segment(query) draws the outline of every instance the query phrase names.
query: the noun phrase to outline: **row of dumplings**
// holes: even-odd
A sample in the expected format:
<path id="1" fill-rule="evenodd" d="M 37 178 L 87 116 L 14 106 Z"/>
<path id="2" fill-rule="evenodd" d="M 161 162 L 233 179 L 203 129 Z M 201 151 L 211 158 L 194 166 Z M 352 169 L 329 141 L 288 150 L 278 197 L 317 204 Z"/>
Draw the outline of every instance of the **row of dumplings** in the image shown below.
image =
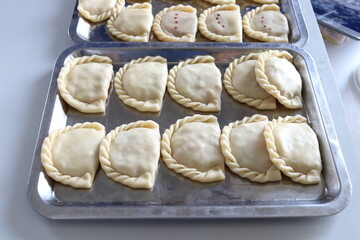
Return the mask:
<path id="1" fill-rule="evenodd" d="M 218 5 L 204 10 L 197 19 L 197 11 L 194 7 L 187 5 L 178 5 L 163 9 L 154 18 L 152 12 L 152 5 L 149 3 L 138 3 L 124 7 L 124 1 L 113 2 L 115 8 L 106 9 L 99 0 L 100 5 L 85 3 L 90 0 L 79 1 L 78 10 L 85 18 L 95 22 L 102 21 L 108 18 L 107 27 L 110 33 L 114 36 L 124 41 L 137 42 L 148 42 L 150 37 L 151 28 L 159 40 L 167 42 L 194 42 L 198 27 L 201 34 L 205 37 L 213 41 L 222 42 L 243 42 L 242 29 L 250 38 L 266 42 L 288 42 L 289 27 L 287 19 L 280 11 L 279 6 L 275 4 L 265 5 L 252 10 L 247 13 L 242 20 L 240 13 L 240 8 L 237 4 Z"/>
<path id="2" fill-rule="evenodd" d="M 139 188 L 152 189 L 154 185 L 160 156 L 168 168 L 192 180 L 204 183 L 209 182 L 221 181 L 225 179 L 225 163 L 230 170 L 241 177 L 257 182 L 281 181 L 282 173 L 295 182 L 306 184 L 316 184 L 320 182 L 322 166 L 317 136 L 307 123 L 307 119 L 299 115 L 295 116 L 280 117 L 271 121 L 265 116 L 257 114 L 229 124 L 223 128 L 222 133 L 215 115 L 199 115 L 189 116 L 178 120 L 165 131 L 161 138 L 158 124 L 153 121 L 139 121 L 121 125 L 110 132 L 105 136 L 105 127 L 98 123 L 89 123 L 77 124 L 52 131 L 44 140 L 41 152 L 41 161 L 47 175 L 57 181 L 75 188 L 91 188 L 98 168 L 99 162 L 106 175 L 114 181 L 133 188 Z"/>
<path id="3" fill-rule="evenodd" d="M 115 74 L 114 83 L 116 94 L 125 104 L 143 112 L 157 112 L 161 110 L 166 87 L 170 95 L 177 103 L 197 111 L 214 112 L 221 110 L 221 94 L 222 90 L 221 73 L 216 65 L 212 56 L 207 55 L 181 61 L 168 72 L 167 60 L 160 56 L 140 58 L 127 63 Z M 262 53 L 252 53 L 236 59 L 229 65 L 224 74 L 223 82 L 227 91 L 235 100 L 260 109 L 276 109 L 276 100 L 288 108 L 294 109 L 302 107 L 301 93 L 302 87 L 302 78 L 292 63 L 293 56 L 285 51 L 270 50 Z M 71 106 L 85 113 L 101 113 L 105 111 L 109 88 L 114 75 L 111 58 L 94 55 L 75 58 L 67 61 L 61 70 L 57 80 L 59 92 L 63 99 Z"/>

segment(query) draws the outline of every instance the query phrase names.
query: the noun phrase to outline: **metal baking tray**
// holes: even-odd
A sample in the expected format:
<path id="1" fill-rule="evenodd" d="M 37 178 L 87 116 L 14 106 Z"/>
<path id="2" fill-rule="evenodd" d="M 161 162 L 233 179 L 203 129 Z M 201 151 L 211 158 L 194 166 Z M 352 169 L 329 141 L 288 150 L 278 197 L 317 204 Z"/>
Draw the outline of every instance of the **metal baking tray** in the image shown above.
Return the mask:
<path id="1" fill-rule="evenodd" d="M 28 183 L 27 196 L 32 207 L 41 214 L 47 217 L 57 219 L 142 219 L 151 218 L 155 219 L 168 218 L 238 218 L 319 216 L 335 214 L 343 209 L 348 203 L 351 193 L 351 185 L 327 104 L 315 66 L 310 56 L 302 49 L 284 44 L 269 44 L 260 47 L 249 43 L 242 47 L 222 48 L 215 48 L 210 44 L 198 49 L 184 47 L 176 49 L 169 47 L 158 47 L 140 43 L 135 47 L 130 43 L 115 44 L 111 43 L 88 43 L 74 46 L 64 51 L 59 57 L 55 65 L 42 118 Z M 199 55 L 209 54 L 215 57 L 217 65 L 222 73 L 233 59 L 252 52 L 264 51 L 269 49 L 288 50 L 294 57 L 295 64 L 303 79 L 303 94 L 304 108 L 300 110 L 290 110 L 278 104 L 277 110 L 258 110 L 236 101 L 223 88 L 222 95 L 222 110 L 216 114 L 221 128 L 229 123 L 257 113 L 265 114 L 271 119 L 281 116 L 300 114 L 306 117 L 318 136 L 323 164 L 322 181 L 316 185 L 303 185 L 293 182 L 285 176 L 282 181 L 260 184 L 239 177 L 226 168 L 226 181 L 208 184 L 201 184 L 182 177 L 166 167 L 160 159 L 156 182 L 153 191 L 131 189 L 107 178 L 102 169 L 98 170 L 93 187 L 89 190 L 74 189 L 56 182 L 48 177 L 41 165 L 40 155 L 42 142 L 52 129 L 87 121 L 97 121 L 105 126 L 107 132 L 122 124 L 140 120 L 150 119 L 159 123 L 161 134 L 178 119 L 194 114 L 195 112 L 178 104 L 166 93 L 161 114 L 139 112 L 123 104 L 112 88 L 105 115 L 85 115 L 68 106 L 59 96 L 56 81 L 60 70 L 66 60 L 70 58 L 96 54 L 110 57 L 114 63 L 114 71 L 133 59 L 142 57 L 159 55 L 168 59 L 169 69 L 181 60 Z"/>
<path id="2" fill-rule="evenodd" d="M 87 20 L 80 15 L 77 9 L 78 1 L 76 2 L 69 29 L 69 35 L 76 43 L 89 42 L 119 42 L 120 40 L 110 34 L 106 27 L 106 21 L 98 23 L 93 23 Z M 298 46 L 304 46 L 308 38 L 308 34 L 301 10 L 298 0 L 281 0 L 279 6 L 281 7 L 281 11 L 284 13 L 288 20 L 290 28 L 289 42 L 297 45 Z M 151 3 L 153 7 L 153 14 L 154 16 L 164 8 L 167 7 L 179 4 L 194 6 L 198 11 L 198 16 L 205 9 L 215 6 L 202 0 L 187 0 L 183 1 L 173 0 L 152 0 Z M 240 6 L 242 17 L 247 12 L 261 4 L 256 3 L 249 0 L 237 0 L 236 3 Z M 189 43 L 189 47 L 195 47 L 202 46 L 204 42 L 211 42 L 211 41 L 202 36 L 198 30 L 196 37 L 195 43 Z M 214 47 L 226 46 L 228 43 L 212 42 Z M 160 42 L 153 33 L 151 33 L 150 42 Z M 244 34 L 243 42 L 252 42 L 258 40 L 251 39 Z M 140 1 L 127 1 L 126 5 L 135 3 Z M 173 45 L 178 47 L 179 43 L 172 43 Z M 237 43 L 240 45 L 243 43 Z"/>

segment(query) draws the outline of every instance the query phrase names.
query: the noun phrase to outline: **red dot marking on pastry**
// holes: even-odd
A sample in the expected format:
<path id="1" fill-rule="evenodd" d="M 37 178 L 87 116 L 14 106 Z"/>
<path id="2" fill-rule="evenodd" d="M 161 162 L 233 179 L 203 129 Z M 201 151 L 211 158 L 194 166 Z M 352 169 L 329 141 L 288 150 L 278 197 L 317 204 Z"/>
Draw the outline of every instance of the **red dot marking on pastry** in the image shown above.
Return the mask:
<path id="1" fill-rule="evenodd" d="M 223 28 L 226 26 L 222 25 Z"/>
<path id="2" fill-rule="evenodd" d="M 266 28 L 266 25 L 264 25 L 264 28 Z"/>
<path id="3" fill-rule="evenodd" d="M 175 25 L 174 29 L 176 30 L 177 28 Z"/>
<path id="4" fill-rule="evenodd" d="M 263 15 L 262 18 L 264 18 Z"/>
<path id="5" fill-rule="evenodd" d="M 220 18 L 216 17 L 216 21 L 217 20 Z"/>
<path id="6" fill-rule="evenodd" d="M 222 22 L 218 21 L 218 25 L 219 24 Z"/>
<path id="7" fill-rule="evenodd" d="M 263 21 L 260 22 L 263 23 Z"/>
<path id="8" fill-rule="evenodd" d="M 174 19 L 177 19 L 177 17 L 174 17 Z"/>
<path id="9" fill-rule="evenodd" d="M 217 14 L 217 16 L 220 16 L 220 14 Z"/>
<path id="10" fill-rule="evenodd" d="M 269 28 L 270 31 L 273 29 Z"/>
<path id="11" fill-rule="evenodd" d="M 176 16 L 178 16 L 177 12 L 175 15 Z"/>
<path id="12" fill-rule="evenodd" d="M 175 24 L 179 23 L 177 22 L 179 21 L 175 21 Z"/>

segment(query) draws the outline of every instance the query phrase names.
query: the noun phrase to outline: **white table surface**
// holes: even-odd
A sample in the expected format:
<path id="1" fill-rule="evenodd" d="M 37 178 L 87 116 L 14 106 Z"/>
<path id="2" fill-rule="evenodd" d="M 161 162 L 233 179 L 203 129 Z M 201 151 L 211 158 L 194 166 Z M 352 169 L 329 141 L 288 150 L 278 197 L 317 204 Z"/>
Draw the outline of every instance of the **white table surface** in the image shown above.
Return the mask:
<path id="1" fill-rule="evenodd" d="M 39 125 L 54 62 L 59 54 L 73 43 L 67 35 L 67 31 L 74 4 L 72 0 L 62 1 L 35 0 L 37 1 L 22 1 L 21 6 L 15 1 L 1 1 L 2 9 L 0 16 L 0 47 L 0 77 L 2 85 L 0 91 L 2 115 L 0 122 L 2 128 L 0 140 L 1 165 L 0 170 L 0 239 L 139 239 L 143 238 L 154 239 L 165 237 L 173 239 L 267 239 L 359 239 L 360 233 L 359 217 L 360 213 L 360 194 L 358 186 L 360 182 L 360 160 L 351 152 L 345 155 L 349 172 L 353 183 L 353 193 L 351 201 L 347 208 L 338 214 L 330 217 L 291 219 L 270 219 L 197 221 L 57 221 L 46 219 L 32 210 L 26 199 L 26 185 Z M 345 116 L 339 111 L 337 118 L 344 121 L 337 122 L 338 135 L 343 139 L 344 148 L 351 147 L 350 136 L 340 136 L 346 127 L 346 120 L 350 121 L 350 129 L 354 136 L 354 143 L 358 149 L 360 142 L 360 89 L 355 88 L 349 76 L 355 67 L 360 64 L 360 42 L 349 41 L 340 46 L 326 45 L 334 71 L 336 83 L 340 90 L 344 103 Z M 336 85 L 330 84 L 328 93 L 336 92 Z M 317 31 L 316 26 L 311 26 L 313 31 Z"/>

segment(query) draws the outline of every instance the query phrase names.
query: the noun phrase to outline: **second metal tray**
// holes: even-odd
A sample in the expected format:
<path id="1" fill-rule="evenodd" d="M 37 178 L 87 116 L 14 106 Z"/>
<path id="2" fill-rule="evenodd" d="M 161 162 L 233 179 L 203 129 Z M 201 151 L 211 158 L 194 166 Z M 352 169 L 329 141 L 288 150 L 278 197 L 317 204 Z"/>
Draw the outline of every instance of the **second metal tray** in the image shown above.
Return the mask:
<path id="1" fill-rule="evenodd" d="M 132 44 L 107 44 L 90 43 L 72 47 L 63 52 L 56 62 L 43 115 L 33 159 L 28 185 L 28 199 L 33 208 L 46 217 L 61 219 L 103 219 L 114 218 L 119 219 L 142 218 L 227 218 L 280 217 L 317 216 L 336 214 L 347 205 L 351 192 L 351 185 L 325 98 L 313 61 L 306 52 L 296 47 L 278 44 L 261 47 L 248 46 L 235 48 L 215 48 L 208 46 L 198 49 L 186 48 L 178 49 L 154 47 L 149 49 L 145 44 L 138 44 L 135 49 Z M 217 65 L 222 73 L 233 59 L 252 52 L 264 51 L 269 49 L 288 50 L 294 57 L 294 62 L 303 79 L 303 95 L 304 108 L 300 110 L 290 110 L 278 104 L 277 110 L 261 111 L 235 101 L 223 88 L 222 97 L 222 110 L 216 114 L 221 128 L 229 123 L 257 113 L 265 114 L 271 119 L 281 116 L 300 114 L 306 117 L 317 135 L 319 140 L 323 165 L 322 180 L 320 184 L 312 185 L 301 185 L 284 177 L 282 181 L 260 184 L 239 177 L 226 169 L 226 181 L 209 184 L 200 184 L 182 177 L 169 169 L 160 161 L 156 182 L 153 191 L 131 189 L 111 180 L 99 169 L 92 189 L 88 190 L 74 189 L 55 182 L 47 176 L 41 165 L 40 156 L 42 142 L 51 130 L 80 122 L 95 121 L 102 123 L 106 128 L 107 132 L 122 124 L 140 120 L 150 119 L 159 123 L 161 133 L 178 119 L 196 113 L 174 102 L 166 93 L 162 110 L 159 114 L 142 113 L 124 105 L 112 89 L 105 115 L 85 115 L 71 108 L 59 97 L 56 80 L 60 70 L 66 60 L 70 58 L 96 54 L 110 57 L 113 61 L 115 71 L 126 63 L 136 58 L 159 55 L 168 59 L 169 69 L 179 61 L 199 55 L 209 54 L 215 57 Z"/>
<path id="2" fill-rule="evenodd" d="M 106 21 L 98 23 L 92 23 L 81 16 L 77 9 L 78 1 L 76 2 L 69 29 L 69 34 L 73 41 L 80 43 L 83 42 L 119 42 L 120 40 L 110 34 L 106 27 Z M 280 3 L 281 11 L 284 13 L 288 20 L 290 28 L 289 43 L 292 43 L 298 46 L 303 46 L 306 42 L 308 38 L 308 35 L 301 10 L 298 0 L 281 0 Z M 164 0 L 152 0 L 151 3 L 153 7 L 153 14 L 154 16 L 164 8 L 167 7 L 179 4 L 194 6 L 198 11 L 198 15 L 204 10 L 214 5 L 202 0 L 170 1 Z M 260 4 L 246 0 L 237 0 L 236 2 L 241 8 L 241 13 L 243 15 Z M 204 42 L 211 42 L 211 41 L 204 37 L 198 32 L 194 43 L 185 43 L 189 47 L 195 47 L 202 46 Z M 216 47 L 226 46 L 228 43 L 213 42 L 211 43 Z M 150 42 L 159 42 L 152 32 L 150 39 Z M 243 34 L 244 38 L 244 42 L 254 41 Z M 172 43 L 174 47 L 180 46 L 179 43 Z M 241 45 L 243 43 L 237 43 L 237 45 Z M 133 2 L 127 1 L 127 4 Z"/>

